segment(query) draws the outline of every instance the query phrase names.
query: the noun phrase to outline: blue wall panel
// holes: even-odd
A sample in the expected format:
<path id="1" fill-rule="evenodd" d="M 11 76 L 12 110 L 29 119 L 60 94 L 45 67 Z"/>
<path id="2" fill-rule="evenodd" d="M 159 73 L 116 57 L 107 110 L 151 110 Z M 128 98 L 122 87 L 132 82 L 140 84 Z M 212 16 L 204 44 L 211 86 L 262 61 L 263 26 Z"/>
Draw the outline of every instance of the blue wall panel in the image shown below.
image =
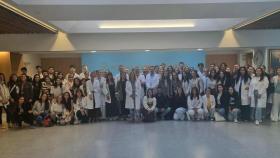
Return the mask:
<path id="1" fill-rule="evenodd" d="M 114 52 L 86 53 L 82 54 L 82 64 L 88 65 L 89 70 L 91 71 L 100 69 L 104 69 L 108 70 L 109 69 L 115 75 L 118 71 L 118 66 L 122 64 L 129 68 L 131 68 L 137 66 L 141 67 L 141 68 L 146 65 L 159 65 L 162 63 L 164 63 L 172 65 L 177 64 L 181 61 L 182 61 L 186 64 L 192 67 L 196 67 L 198 63 L 205 63 L 205 52 L 188 52 L 180 51 L 158 52 L 153 51 L 151 52 Z"/>

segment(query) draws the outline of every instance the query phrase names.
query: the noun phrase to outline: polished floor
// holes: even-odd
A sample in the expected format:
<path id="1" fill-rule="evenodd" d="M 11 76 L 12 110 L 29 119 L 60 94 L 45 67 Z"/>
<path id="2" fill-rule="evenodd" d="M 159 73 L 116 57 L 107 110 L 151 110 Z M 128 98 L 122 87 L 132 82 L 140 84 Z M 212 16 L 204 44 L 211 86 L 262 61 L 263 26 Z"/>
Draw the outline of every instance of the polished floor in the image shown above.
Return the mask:
<path id="1" fill-rule="evenodd" d="M 249 123 L 243 123 L 239 124 L 220 122 L 189 122 L 163 121 L 162 122 L 150 123 L 110 122 L 105 122 L 92 124 L 43 128 L 16 130 L 0 130 L 0 157 L 3 158 L 96 158 L 194 158 L 236 158 L 240 157 L 247 158 L 280 158 L 280 123 L 269 123 L 259 126 Z"/>

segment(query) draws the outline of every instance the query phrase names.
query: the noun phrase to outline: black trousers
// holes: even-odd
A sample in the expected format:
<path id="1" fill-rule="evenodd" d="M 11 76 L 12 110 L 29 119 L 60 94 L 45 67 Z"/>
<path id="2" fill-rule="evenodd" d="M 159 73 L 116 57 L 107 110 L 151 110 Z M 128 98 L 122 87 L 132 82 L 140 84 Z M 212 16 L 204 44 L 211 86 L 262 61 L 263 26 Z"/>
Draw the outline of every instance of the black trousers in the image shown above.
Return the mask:
<path id="1" fill-rule="evenodd" d="M 80 110 L 76 112 L 76 115 L 79 121 L 81 121 L 81 123 L 87 123 L 88 122 L 88 118 L 86 114 L 83 114 Z"/>
<path id="2" fill-rule="evenodd" d="M 21 113 L 23 114 L 19 114 L 16 116 L 16 120 L 18 124 L 18 126 L 22 126 L 22 122 L 24 122 L 30 125 L 33 125 L 33 115 L 31 114 L 25 113 Z"/>
<path id="3" fill-rule="evenodd" d="M 3 109 L 6 113 L 6 119 L 8 124 L 10 122 L 10 118 L 8 110 L 3 106 L 1 106 L 0 109 L 0 124 L 1 126 L 3 122 L 2 121 L 2 117 Z"/>
<path id="4" fill-rule="evenodd" d="M 156 121 L 156 112 L 154 111 L 150 112 L 144 109 L 140 110 L 142 111 L 143 117 L 143 122 L 152 122 Z"/>
<path id="5" fill-rule="evenodd" d="M 241 114 L 241 120 L 244 121 L 249 121 L 250 119 L 250 105 L 240 105 L 240 109 L 241 111 L 240 116 Z"/>

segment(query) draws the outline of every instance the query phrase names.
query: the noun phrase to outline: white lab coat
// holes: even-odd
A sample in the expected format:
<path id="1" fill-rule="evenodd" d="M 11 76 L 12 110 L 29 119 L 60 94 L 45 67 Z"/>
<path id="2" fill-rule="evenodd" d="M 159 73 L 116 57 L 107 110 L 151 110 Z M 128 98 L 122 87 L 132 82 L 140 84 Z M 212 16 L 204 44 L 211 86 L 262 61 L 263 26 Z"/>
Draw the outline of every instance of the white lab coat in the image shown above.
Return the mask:
<path id="1" fill-rule="evenodd" d="M 101 77 L 101 78 L 100 82 L 98 78 L 94 78 L 93 84 L 93 88 L 95 103 L 95 108 L 101 108 L 101 106 L 105 106 L 105 101 L 106 91 L 103 90 L 106 89 L 106 81 L 104 77 Z"/>
<path id="2" fill-rule="evenodd" d="M 190 90 L 190 86 L 188 81 L 186 80 L 187 81 L 182 81 L 182 86 L 185 96 L 187 96 L 189 94 Z"/>
<path id="3" fill-rule="evenodd" d="M 93 94 L 93 87 L 91 81 L 92 80 L 88 80 L 86 83 L 86 90 L 87 96 L 85 96 L 85 101 L 86 103 L 85 108 L 88 109 L 94 109 L 94 105 Z M 82 86 L 81 84 L 80 89 L 84 92 L 83 84 Z"/>
<path id="4" fill-rule="evenodd" d="M 249 95 L 251 98 L 251 107 L 264 108 L 266 107 L 267 97 L 267 91 L 266 91 L 268 87 L 269 83 L 268 79 L 266 78 L 268 77 L 263 77 L 265 78 L 261 81 L 259 81 L 260 79 L 260 77 L 253 77 L 250 83 L 249 91 Z M 256 104 L 255 106 L 254 91 L 254 90 L 258 90 L 258 92 L 261 96 L 258 100 L 257 106 Z"/>
<path id="5" fill-rule="evenodd" d="M 126 81 L 126 89 L 125 87 L 126 97 L 125 108 L 128 109 L 134 109 L 134 101 L 132 97 L 131 96 L 133 92 L 132 87 L 132 85 L 130 81 Z M 141 104 L 140 105 L 141 100 L 140 102 L 141 96 L 141 84 L 139 80 L 136 80 L 135 83 L 135 96 L 136 94 L 135 101 L 135 106 L 136 110 L 140 110 L 140 106 Z"/>
<path id="6" fill-rule="evenodd" d="M 140 92 L 141 99 L 141 101 L 143 97 L 144 99 L 145 93 L 144 86 L 142 86 L 142 84 L 145 85 L 146 83 L 145 84 L 146 80 L 146 79 L 144 75 L 142 73 L 138 78 L 139 82 L 140 80 L 141 88 L 141 94 Z"/>
<path id="7" fill-rule="evenodd" d="M 241 94 L 239 94 L 241 97 L 241 105 L 248 105 L 250 104 L 249 93 L 249 89 L 251 80 L 249 78 L 248 80 L 245 84 L 243 79 L 242 81 L 241 90 Z M 239 93 L 239 89 L 241 81 L 241 79 L 239 79 L 237 83 L 236 83 L 234 88 L 237 93 Z"/>
<path id="8" fill-rule="evenodd" d="M 76 103 L 73 103 L 74 111 L 76 116 L 77 111 L 81 110 L 81 109 L 86 107 L 86 98 L 84 97 L 82 97 L 80 101 L 78 98 Z"/>
<path id="9" fill-rule="evenodd" d="M 209 112 L 207 108 L 207 97 L 205 94 L 202 98 L 204 112 L 206 113 L 210 113 Z M 215 109 L 216 104 L 215 99 L 216 98 L 212 95 L 210 95 L 211 109 Z"/>

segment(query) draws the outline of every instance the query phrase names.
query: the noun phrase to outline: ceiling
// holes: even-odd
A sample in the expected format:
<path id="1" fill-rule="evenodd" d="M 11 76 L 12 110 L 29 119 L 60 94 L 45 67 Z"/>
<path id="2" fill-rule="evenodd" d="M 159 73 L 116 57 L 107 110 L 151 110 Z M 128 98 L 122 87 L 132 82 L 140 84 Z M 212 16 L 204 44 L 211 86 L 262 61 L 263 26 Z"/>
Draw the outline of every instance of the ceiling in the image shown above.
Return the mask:
<path id="1" fill-rule="evenodd" d="M 198 31 L 223 31 L 243 22 L 270 12 L 273 10 L 280 8 L 280 0 L 171 0 L 100 0 L 18 0 L 12 0 L 19 8 L 42 20 L 51 24 L 57 27 L 61 30 L 67 33 L 104 33 L 127 32 L 175 32 Z M 175 25 L 179 25 L 182 21 L 192 24 L 194 27 L 173 27 L 173 26 L 158 28 L 146 28 L 142 27 L 130 28 L 101 28 L 100 26 L 105 23 L 119 23 L 123 25 L 144 26 L 151 23 L 157 26 L 163 23 Z"/>
<path id="2" fill-rule="evenodd" d="M 239 30 L 246 30 L 251 29 L 249 30 L 255 29 L 253 30 L 262 29 L 280 29 L 280 10 L 277 10 L 276 12 L 259 20 L 253 22 L 248 24 L 249 25 L 245 25 L 239 28 Z"/>
<path id="3" fill-rule="evenodd" d="M 25 17 L 9 9 L 12 9 L 4 3 L 1 2 L 0 9 L 0 34 L 17 34 L 36 33 L 54 33 L 54 32 L 42 26 L 41 23 L 36 23 L 39 21 L 36 21 L 36 22 Z"/>

